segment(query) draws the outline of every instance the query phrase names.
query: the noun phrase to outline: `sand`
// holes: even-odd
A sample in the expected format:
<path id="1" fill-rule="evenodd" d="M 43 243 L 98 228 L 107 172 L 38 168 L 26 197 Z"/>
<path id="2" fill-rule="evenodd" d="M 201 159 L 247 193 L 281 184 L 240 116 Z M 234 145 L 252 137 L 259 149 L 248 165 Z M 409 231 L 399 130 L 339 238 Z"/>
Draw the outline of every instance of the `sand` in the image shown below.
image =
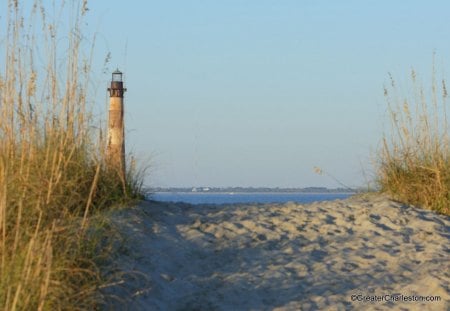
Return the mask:
<path id="1" fill-rule="evenodd" d="M 303 205 L 293 203 L 264 205 L 197 205 L 145 202 L 133 208 L 116 213 L 113 218 L 125 239 L 115 262 L 115 270 L 125 273 L 117 283 L 107 288 L 107 293 L 116 295 L 117 299 L 110 299 L 108 308 L 120 310 L 368 310 L 450 310 L 450 217 L 396 203 L 383 196 L 374 195 Z M 435 301 L 413 301 L 422 297 Z"/>

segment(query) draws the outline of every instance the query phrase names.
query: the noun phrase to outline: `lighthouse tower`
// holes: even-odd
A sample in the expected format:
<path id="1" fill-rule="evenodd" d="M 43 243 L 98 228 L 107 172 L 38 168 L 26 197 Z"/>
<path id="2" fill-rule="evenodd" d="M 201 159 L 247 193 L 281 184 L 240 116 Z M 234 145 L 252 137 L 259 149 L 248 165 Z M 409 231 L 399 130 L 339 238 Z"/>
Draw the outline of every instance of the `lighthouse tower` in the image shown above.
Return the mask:
<path id="1" fill-rule="evenodd" d="M 123 87 L 122 73 L 118 69 L 112 73 L 112 78 L 110 86 L 108 89 L 110 96 L 109 116 L 108 127 L 107 156 L 110 166 L 116 170 L 121 176 L 122 180 L 125 180 L 125 148 L 124 125 L 124 93 L 127 89 Z"/>

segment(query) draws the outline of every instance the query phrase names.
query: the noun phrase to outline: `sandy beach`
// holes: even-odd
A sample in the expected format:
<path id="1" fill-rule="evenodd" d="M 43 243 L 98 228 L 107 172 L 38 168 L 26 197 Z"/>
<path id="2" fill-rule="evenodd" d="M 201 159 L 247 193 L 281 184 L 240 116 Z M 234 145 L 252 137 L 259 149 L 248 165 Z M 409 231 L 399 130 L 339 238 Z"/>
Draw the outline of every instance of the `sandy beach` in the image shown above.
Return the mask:
<path id="1" fill-rule="evenodd" d="M 292 203 L 273 205 L 197 205 L 145 202 L 133 208 L 118 212 L 112 218 L 125 238 L 113 267 L 115 271 L 123 271 L 123 276 L 116 284 L 104 290 L 113 296 L 108 308 L 120 310 L 364 310 L 450 310 L 450 217 L 403 205 L 381 196 L 370 195 L 341 200 L 303 205 Z"/>

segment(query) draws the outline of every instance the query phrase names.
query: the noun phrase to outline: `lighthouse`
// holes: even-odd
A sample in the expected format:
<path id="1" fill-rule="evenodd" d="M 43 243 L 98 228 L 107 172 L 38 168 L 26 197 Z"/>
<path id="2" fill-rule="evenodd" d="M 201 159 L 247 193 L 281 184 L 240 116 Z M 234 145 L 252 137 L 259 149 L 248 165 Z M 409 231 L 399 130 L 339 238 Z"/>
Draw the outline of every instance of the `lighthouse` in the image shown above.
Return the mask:
<path id="1" fill-rule="evenodd" d="M 125 180 L 125 148 L 124 125 L 124 93 L 127 89 L 123 87 L 122 71 L 121 73 L 118 69 L 112 73 L 112 80 L 108 89 L 110 97 L 108 129 L 107 154 L 108 164 L 119 173 L 120 176 L 123 181 Z"/>

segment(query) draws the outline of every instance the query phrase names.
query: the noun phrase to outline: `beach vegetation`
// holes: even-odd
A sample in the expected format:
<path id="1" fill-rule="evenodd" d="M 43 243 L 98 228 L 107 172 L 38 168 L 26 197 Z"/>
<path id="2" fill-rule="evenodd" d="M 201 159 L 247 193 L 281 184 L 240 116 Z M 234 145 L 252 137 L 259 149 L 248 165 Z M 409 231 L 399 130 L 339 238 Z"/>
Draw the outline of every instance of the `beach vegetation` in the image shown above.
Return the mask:
<path id="1" fill-rule="evenodd" d="M 9 0 L 6 12 L 1 12 L 0 65 L 0 310 L 73 310 L 96 309 L 105 299 L 98 290 L 108 282 L 101 271 L 101 263 L 111 256 L 111 226 L 106 218 L 102 218 L 100 212 L 108 210 L 113 206 L 124 205 L 140 198 L 142 186 L 141 175 L 130 164 L 126 182 L 117 177 L 117 172 L 105 165 L 105 139 L 101 123 L 93 116 L 89 91 L 93 42 L 86 39 L 83 28 L 83 20 L 88 10 L 86 1 L 71 1 L 49 10 L 42 1 L 27 2 Z"/>
<path id="2" fill-rule="evenodd" d="M 387 103 L 387 112 L 390 122 L 390 126 L 383 136 L 377 164 L 377 180 L 381 191 L 387 193 L 394 199 L 445 214 L 450 215 L 450 143 L 448 117 L 447 115 L 448 95 L 445 78 L 437 78 L 436 68 L 433 64 L 430 82 L 426 83 L 422 82 L 415 70 L 411 71 L 408 86 L 401 88 L 390 75 L 389 83 L 384 89 L 384 93 Z"/>

